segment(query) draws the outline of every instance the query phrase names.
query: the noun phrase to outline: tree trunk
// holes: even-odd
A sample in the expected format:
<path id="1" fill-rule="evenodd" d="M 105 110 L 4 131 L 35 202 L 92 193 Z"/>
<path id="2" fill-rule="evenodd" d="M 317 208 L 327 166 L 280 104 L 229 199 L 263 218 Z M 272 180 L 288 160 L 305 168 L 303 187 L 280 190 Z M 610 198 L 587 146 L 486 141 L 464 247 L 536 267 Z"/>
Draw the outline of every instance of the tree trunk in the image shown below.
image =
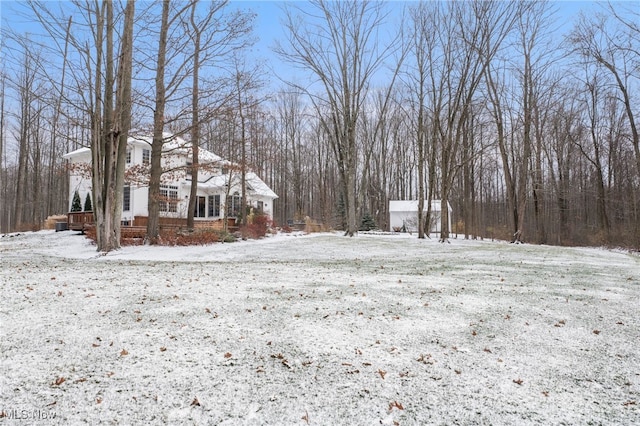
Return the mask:
<path id="1" fill-rule="evenodd" d="M 148 216 L 146 242 L 151 244 L 155 244 L 160 236 L 159 217 L 160 188 L 162 171 L 162 167 L 161 163 L 164 140 L 163 134 L 165 121 L 164 117 L 166 98 L 165 73 L 170 0 L 163 0 L 160 32 L 159 39 L 155 85 L 156 90 L 155 99 L 154 122 L 151 150 L 149 187 L 148 198 Z"/>
<path id="2" fill-rule="evenodd" d="M 122 210 L 122 202 L 128 133 L 131 123 L 131 112 L 132 106 L 131 91 L 134 0 L 128 0 L 126 4 L 120 56 L 116 82 L 114 77 L 113 32 L 114 27 L 112 3 L 107 1 L 103 4 L 107 19 L 103 21 L 103 11 L 98 14 L 97 27 L 98 31 L 97 46 L 102 44 L 102 25 L 106 26 L 106 61 L 104 92 L 102 92 L 101 76 L 102 68 L 100 58 L 96 69 L 96 104 L 94 114 L 93 145 L 92 150 L 93 160 L 94 216 L 96 221 L 97 251 L 108 252 L 120 248 L 120 229 Z M 102 122 L 97 118 L 100 114 L 100 104 L 104 93 L 104 118 Z M 100 57 L 101 48 L 98 47 L 98 57 Z M 116 91 L 114 103 L 114 87 Z"/>

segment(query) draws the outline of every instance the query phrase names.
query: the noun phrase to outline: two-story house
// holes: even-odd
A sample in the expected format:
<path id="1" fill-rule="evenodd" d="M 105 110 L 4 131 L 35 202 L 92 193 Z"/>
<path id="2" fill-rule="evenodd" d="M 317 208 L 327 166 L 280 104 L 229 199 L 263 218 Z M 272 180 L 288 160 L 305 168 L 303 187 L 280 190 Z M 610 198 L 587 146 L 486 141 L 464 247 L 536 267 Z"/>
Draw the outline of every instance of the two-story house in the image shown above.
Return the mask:
<path id="1" fill-rule="evenodd" d="M 194 217 L 196 221 L 217 220 L 226 216 L 230 218 L 236 217 L 241 210 L 242 191 L 240 166 L 222 158 L 200 147 L 199 156 L 197 195 Z M 192 179 L 192 153 L 191 144 L 183 139 L 166 133 L 161 165 L 163 170 L 160 192 L 161 198 L 160 204 L 161 218 L 186 218 Z M 151 155 L 151 136 L 146 136 L 129 137 L 126 158 L 125 186 L 123 193 L 123 203 L 122 220 L 124 225 L 140 224 L 148 217 L 148 183 Z M 91 190 L 91 149 L 81 148 L 63 156 L 70 164 L 69 206 L 76 190 L 83 200 Z M 277 196 L 253 171 L 245 170 L 247 204 L 257 212 L 261 212 L 271 217 L 273 213 L 273 203 Z"/>

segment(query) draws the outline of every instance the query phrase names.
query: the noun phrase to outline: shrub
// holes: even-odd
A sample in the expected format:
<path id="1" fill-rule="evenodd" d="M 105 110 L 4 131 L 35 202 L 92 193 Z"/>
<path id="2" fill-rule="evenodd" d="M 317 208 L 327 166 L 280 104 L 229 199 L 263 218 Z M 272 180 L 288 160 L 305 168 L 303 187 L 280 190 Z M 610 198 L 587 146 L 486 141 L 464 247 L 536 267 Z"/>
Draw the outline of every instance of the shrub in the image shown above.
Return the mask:
<path id="1" fill-rule="evenodd" d="M 361 224 L 359 230 L 362 231 L 370 231 L 376 229 L 377 229 L 377 225 L 374 219 L 370 214 L 371 213 L 366 212 L 363 216 L 361 222 Z"/>
<path id="2" fill-rule="evenodd" d="M 267 215 L 262 214 L 258 214 L 253 216 L 251 223 L 245 224 L 247 225 L 242 225 L 239 229 L 240 234 L 242 239 L 256 239 L 263 238 L 266 234 L 270 226 L 270 221 Z"/>
<path id="3" fill-rule="evenodd" d="M 221 242 L 234 242 L 235 238 L 231 235 L 220 230 L 204 229 L 199 229 L 192 232 L 189 232 L 178 229 L 162 229 L 158 239 L 155 244 L 165 246 L 179 246 L 206 245 Z M 121 237 L 121 246 L 141 245 L 144 244 L 144 238 L 129 238 Z M 96 234 L 95 227 L 88 227 L 85 231 L 86 237 L 95 242 L 97 238 Z"/>
<path id="4" fill-rule="evenodd" d="M 90 212 L 91 210 L 92 212 L 92 203 L 90 193 L 87 193 L 84 204 L 84 211 Z"/>
<path id="5" fill-rule="evenodd" d="M 77 190 L 74 193 L 72 201 L 71 212 L 78 212 L 82 211 L 82 206 L 80 196 Z"/>

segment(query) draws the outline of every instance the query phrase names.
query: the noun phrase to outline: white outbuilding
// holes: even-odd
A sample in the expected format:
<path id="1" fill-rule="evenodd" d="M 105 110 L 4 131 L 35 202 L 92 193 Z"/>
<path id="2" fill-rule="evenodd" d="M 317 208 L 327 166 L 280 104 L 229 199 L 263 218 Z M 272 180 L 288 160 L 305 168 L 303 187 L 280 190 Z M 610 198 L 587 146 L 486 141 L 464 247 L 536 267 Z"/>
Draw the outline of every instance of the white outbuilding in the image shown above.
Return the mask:
<path id="1" fill-rule="evenodd" d="M 389 200 L 390 231 L 399 232 L 417 232 L 418 228 L 418 200 Z M 442 208 L 440 200 L 431 200 L 431 217 L 429 229 L 429 233 L 436 233 L 441 232 L 441 210 Z M 448 217 L 449 229 L 451 232 L 452 226 L 452 210 L 450 204 L 447 203 L 448 211 Z M 425 202 L 423 211 L 425 216 L 427 211 L 427 203 Z"/>

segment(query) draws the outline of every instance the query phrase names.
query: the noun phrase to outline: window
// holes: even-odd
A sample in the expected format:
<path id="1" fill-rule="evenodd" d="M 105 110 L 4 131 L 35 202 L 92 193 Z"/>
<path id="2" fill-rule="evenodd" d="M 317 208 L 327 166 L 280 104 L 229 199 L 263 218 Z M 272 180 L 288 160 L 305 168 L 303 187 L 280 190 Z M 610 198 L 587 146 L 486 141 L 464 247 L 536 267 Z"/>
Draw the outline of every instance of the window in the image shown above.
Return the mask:
<path id="1" fill-rule="evenodd" d="M 192 162 L 188 161 L 186 163 L 186 174 L 187 178 L 191 178 L 192 172 Z"/>
<path id="2" fill-rule="evenodd" d="M 123 189 L 123 211 L 130 211 L 130 207 L 131 195 L 130 186 L 126 183 Z"/>
<path id="3" fill-rule="evenodd" d="M 131 164 L 132 152 L 130 148 L 127 148 L 126 153 L 126 164 Z"/>
<path id="4" fill-rule="evenodd" d="M 241 212 L 240 207 L 241 209 L 241 198 L 237 192 L 227 198 L 227 217 L 238 217 Z"/>
<path id="5" fill-rule="evenodd" d="M 148 149 L 143 149 L 142 164 L 145 165 L 149 165 L 150 163 L 150 150 Z"/>
<path id="6" fill-rule="evenodd" d="M 211 217 L 219 217 L 220 215 L 220 195 L 210 195 L 208 201 L 208 216 Z"/>
<path id="7" fill-rule="evenodd" d="M 196 204 L 194 213 L 194 217 L 206 217 L 206 197 L 202 196 L 198 196 L 196 199 Z"/>
<path id="8" fill-rule="evenodd" d="M 264 203 L 262 201 L 258 201 L 257 204 L 257 210 L 259 213 L 263 213 L 264 211 Z"/>
<path id="9" fill-rule="evenodd" d="M 160 191 L 159 210 L 162 212 L 169 212 L 173 213 L 177 212 L 178 190 L 177 186 L 160 185 Z"/>

